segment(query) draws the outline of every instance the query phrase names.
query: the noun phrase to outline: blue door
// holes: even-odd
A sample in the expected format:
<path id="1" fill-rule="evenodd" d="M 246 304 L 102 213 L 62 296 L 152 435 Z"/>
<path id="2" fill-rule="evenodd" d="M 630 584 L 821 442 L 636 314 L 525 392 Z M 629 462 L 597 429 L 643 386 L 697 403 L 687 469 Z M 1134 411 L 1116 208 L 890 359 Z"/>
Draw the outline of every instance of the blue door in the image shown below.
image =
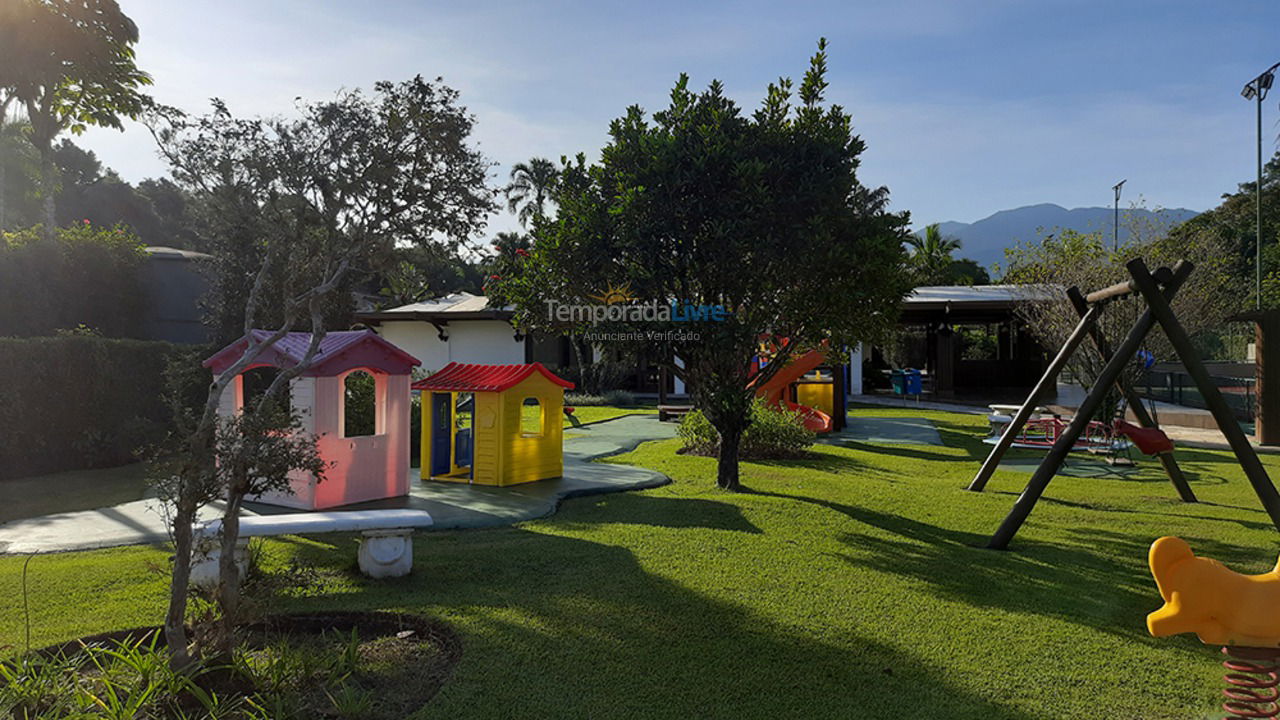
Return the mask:
<path id="1" fill-rule="evenodd" d="M 453 419 L 453 403 L 451 393 L 432 393 L 431 401 L 432 405 L 431 454 L 431 462 L 430 473 L 437 476 L 447 475 L 451 470 L 451 439 Z"/>

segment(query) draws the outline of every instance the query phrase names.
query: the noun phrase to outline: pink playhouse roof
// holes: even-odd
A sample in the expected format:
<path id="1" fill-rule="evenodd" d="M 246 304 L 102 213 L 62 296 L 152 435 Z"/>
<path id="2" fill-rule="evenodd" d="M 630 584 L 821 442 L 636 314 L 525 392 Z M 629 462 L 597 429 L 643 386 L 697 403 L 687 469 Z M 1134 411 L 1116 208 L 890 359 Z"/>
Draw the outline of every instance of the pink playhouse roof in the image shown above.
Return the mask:
<path id="1" fill-rule="evenodd" d="M 355 368 L 368 368 L 392 374 L 406 374 L 421 363 L 415 358 L 370 330 L 329 332 L 323 337 L 311 368 L 302 374 L 309 376 L 333 376 Z M 255 364 L 286 368 L 295 366 L 303 359 L 311 341 L 311 334 L 304 332 L 290 332 L 264 351 Z M 242 337 L 205 360 L 203 365 L 216 374 L 222 373 L 238 360 L 247 345 L 247 337 Z M 269 339 L 273 333 L 269 330 L 252 330 L 250 335 L 261 341 Z"/>
<path id="2" fill-rule="evenodd" d="M 446 391 L 451 392 L 500 392 L 511 388 L 523 381 L 536 372 L 541 374 L 549 380 L 567 389 L 574 389 L 574 384 L 557 376 L 539 363 L 512 365 L 471 364 L 451 362 L 439 371 L 413 384 L 412 388 L 418 390 Z"/>

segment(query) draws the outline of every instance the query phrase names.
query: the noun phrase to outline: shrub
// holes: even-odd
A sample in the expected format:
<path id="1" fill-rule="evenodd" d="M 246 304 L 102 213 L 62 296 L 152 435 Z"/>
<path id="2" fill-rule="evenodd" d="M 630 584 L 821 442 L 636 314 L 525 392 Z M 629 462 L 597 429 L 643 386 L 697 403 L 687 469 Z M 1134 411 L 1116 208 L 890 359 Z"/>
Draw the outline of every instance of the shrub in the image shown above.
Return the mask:
<path id="1" fill-rule="evenodd" d="M 635 395 L 629 391 L 623 390 L 611 390 L 604 393 L 605 404 L 613 406 L 634 406 L 636 403 Z"/>
<path id="2" fill-rule="evenodd" d="M 804 427 L 798 414 L 792 411 L 774 408 L 758 399 L 753 402 L 750 423 L 741 440 L 740 459 L 766 459 L 795 457 L 813 444 L 815 437 L 813 432 Z M 718 433 L 701 410 L 694 410 L 684 416 L 676 433 L 683 443 L 682 452 L 708 456 L 718 456 L 720 440 Z"/>
<path id="3" fill-rule="evenodd" d="M 0 445 L 0 479 L 67 470 L 118 465 L 137 459 L 144 448 L 162 437 L 173 416 L 164 398 L 166 369 L 169 361 L 181 349 L 168 343 L 73 335 L 24 339 L 0 338 Z"/>
<path id="4" fill-rule="evenodd" d="M 0 232 L 0 336 L 29 336 L 50 335 L 60 330 L 82 334 L 95 332 L 111 337 L 137 336 L 141 328 L 146 292 L 141 276 L 147 257 L 138 238 L 123 227 L 106 228 L 83 223 L 57 229 L 54 239 L 46 239 L 39 227 L 11 233 Z"/>
<path id="5" fill-rule="evenodd" d="M 633 406 L 637 403 L 633 393 L 623 390 L 611 390 L 600 394 L 592 394 L 580 392 L 569 392 L 564 395 L 564 405 L 576 407 L 603 406 Z"/>
<path id="6" fill-rule="evenodd" d="M 579 407 L 602 406 L 608 404 L 604 396 L 578 392 L 567 392 L 564 396 L 564 404 L 567 406 Z"/>

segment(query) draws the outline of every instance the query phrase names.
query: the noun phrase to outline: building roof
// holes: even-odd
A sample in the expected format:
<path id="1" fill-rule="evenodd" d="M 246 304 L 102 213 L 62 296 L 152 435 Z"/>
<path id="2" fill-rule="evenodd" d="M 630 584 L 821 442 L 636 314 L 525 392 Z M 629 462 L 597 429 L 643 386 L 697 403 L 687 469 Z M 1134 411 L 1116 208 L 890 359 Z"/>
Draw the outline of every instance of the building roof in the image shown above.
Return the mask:
<path id="1" fill-rule="evenodd" d="M 923 286 L 915 288 L 911 294 L 904 298 L 904 307 L 916 307 L 931 304 L 965 304 L 1010 305 L 1031 300 L 1045 300 L 1054 298 L 1053 289 L 1037 285 L 985 285 L 983 286 Z"/>
<path id="2" fill-rule="evenodd" d="M 485 296 L 462 292 L 457 292 L 438 298 L 380 311 L 356 314 L 358 319 L 375 324 L 386 320 L 421 320 L 446 323 L 450 320 L 496 319 L 507 320 L 513 316 L 513 307 L 489 307 L 489 299 Z"/>
<path id="3" fill-rule="evenodd" d="M 908 323 L 945 321 L 954 322 L 1001 322 L 1013 318 L 1016 306 L 1029 301 L 1046 301 L 1062 297 L 1063 288 L 1044 285 L 987 285 L 983 286 L 919 286 L 901 302 L 901 320 Z"/>
<path id="4" fill-rule="evenodd" d="M 574 384 L 557 376 L 539 363 L 512 365 L 494 365 L 451 362 L 439 371 L 413 384 L 412 389 L 448 392 L 502 392 L 522 382 L 536 372 L 542 375 L 552 382 L 566 389 L 574 389 Z"/>
<path id="5" fill-rule="evenodd" d="M 194 260 L 212 259 L 214 256 L 205 253 L 163 246 L 148 246 L 143 249 L 149 257 L 157 259 Z"/>
<path id="6" fill-rule="evenodd" d="M 323 336 L 310 368 L 304 372 L 304 376 L 331 376 L 357 368 L 368 368 L 392 374 L 406 374 L 421 363 L 415 358 L 370 330 L 328 332 Z M 302 361 L 311 342 L 311 333 L 291 332 L 286 334 L 259 356 L 255 366 L 293 367 Z M 248 344 L 247 335 L 232 343 L 204 361 L 203 365 L 217 374 L 224 372 L 240 358 Z M 273 335 L 272 331 L 256 329 L 249 334 L 258 341 L 266 341 Z"/>

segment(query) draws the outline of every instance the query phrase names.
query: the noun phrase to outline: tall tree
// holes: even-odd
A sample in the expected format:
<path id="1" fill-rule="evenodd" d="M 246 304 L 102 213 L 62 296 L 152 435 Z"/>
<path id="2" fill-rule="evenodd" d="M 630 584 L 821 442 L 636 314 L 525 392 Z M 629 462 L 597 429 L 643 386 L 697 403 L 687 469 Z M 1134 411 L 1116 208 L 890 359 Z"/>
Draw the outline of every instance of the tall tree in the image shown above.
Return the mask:
<path id="1" fill-rule="evenodd" d="M 559 177 L 559 170 L 550 159 L 535 157 L 526 162 L 515 163 L 510 172 L 510 183 L 505 190 L 509 211 L 516 214 L 521 225 L 527 227 L 536 218 L 544 215 Z"/>
<path id="2" fill-rule="evenodd" d="M 312 341 L 301 363 L 280 373 L 248 414 L 266 413 L 294 377 L 306 370 L 345 296 L 349 278 L 384 267 L 398 246 L 437 243 L 457 245 L 480 231 L 496 204 L 485 179 L 491 164 L 469 143 L 473 119 L 457 102 L 456 90 L 416 77 L 404 83 L 378 82 L 371 97 L 357 90 L 340 93 L 335 100 L 300 105 L 299 117 L 242 120 L 216 99 L 212 113 L 195 119 L 171 109 L 160 109 L 148 120 L 177 182 L 198 196 L 206 233 L 236 242 L 242 253 L 219 259 L 222 319 L 238 318 L 238 336 L 245 338 L 244 351 L 233 366 L 217 378 L 184 427 L 179 466 L 161 484 L 172 507 L 175 560 L 165 632 L 176 665 L 188 659 L 184 623 L 194 515 L 212 497 L 225 498 L 222 541 L 224 551 L 219 598 L 227 624 L 234 622 L 239 578 L 233 559 L 240 504 L 255 488 L 259 458 L 274 429 L 270 418 L 239 420 L 230 429 L 216 417 L 219 398 L 238 374 L 252 365 L 262 352 L 293 329 L 310 331 Z M 275 446 L 274 477 L 284 477 L 286 464 L 311 462 L 304 448 Z M 271 327 L 270 334 L 259 339 L 250 330 Z M 231 634 L 223 630 L 223 650 Z"/>
<path id="3" fill-rule="evenodd" d="M 610 331 L 597 337 L 603 345 L 643 353 L 685 381 L 695 401 L 721 436 L 716 484 L 725 489 L 739 488 L 738 450 L 754 394 L 751 384 L 766 381 L 799 350 L 827 343 L 832 350 L 882 338 L 892 330 L 899 302 L 911 285 L 903 268 L 907 215 L 887 212 L 888 190 L 863 186 L 856 175 L 864 142 L 852 132 L 851 116 L 837 105 L 824 105 L 827 54 L 822 40 L 799 87 L 799 104 L 793 105 L 790 79 L 771 85 L 758 111 L 746 116 L 715 81 L 703 93 L 692 92 L 684 75 L 675 84 L 668 107 L 650 118 L 636 105 L 613 123 L 599 165 L 588 166 L 581 155 L 563 171 L 555 196 L 557 217 L 534 222 L 530 249 L 505 255 L 507 263 L 491 277 L 494 301 L 516 303 L 519 324 L 557 329 L 574 322 L 577 328 Z M 772 337 L 779 351 L 758 375 L 754 362 L 763 336 Z M 572 314 L 595 297 L 606 297 L 612 311 L 590 319 Z"/>
<path id="4" fill-rule="evenodd" d="M 947 279 L 955 259 L 952 255 L 961 248 L 961 241 L 957 238 L 942 236 L 938 223 L 926 226 L 923 237 L 913 234 L 908 237 L 907 242 L 911 249 L 910 264 L 917 271 L 919 285 L 932 285 L 947 284 Z"/>
<path id="5" fill-rule="evenodd" d="M 133 47 L 138 39 L 138 28 L 114 0 L 7 0 L 0 4 L 0 91 L 23 106 L 29 126 L 27 136 L 40 155 L 45 230 L 51 237 L 56 221 L 54 196 L 57 182 L 53 142 L 65 130 L 79 135 L 91 125 L 122 129 L 122 118 L 137 118 L 146 102 L 138 89 L 151 83 L 150 77 L 136 67 Z"/>

